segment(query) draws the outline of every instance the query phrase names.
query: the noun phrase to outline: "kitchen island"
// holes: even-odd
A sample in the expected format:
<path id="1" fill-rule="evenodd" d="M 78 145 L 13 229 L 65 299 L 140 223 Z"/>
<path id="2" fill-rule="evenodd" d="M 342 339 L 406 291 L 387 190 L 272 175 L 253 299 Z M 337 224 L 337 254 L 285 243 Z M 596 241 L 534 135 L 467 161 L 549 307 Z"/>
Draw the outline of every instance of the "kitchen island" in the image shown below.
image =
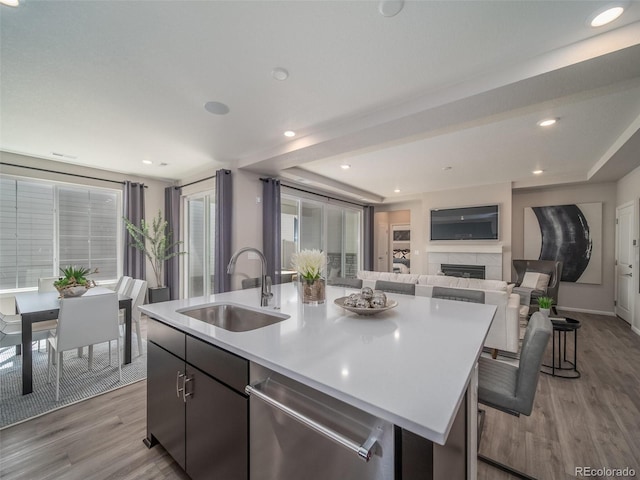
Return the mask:
<path id="1" fill-rule="evenodd" d="M 274 286 L 274 296 L 269 307 L 259 307 L 259 289 L 245 290 L 143 306 L 141 310 L 161 325 L 185 334 L 187 341 L 201 340 L 251 364 L 251 376 L 245 380 L 253 385 L 273 373 L 280 378 L 287 379 L 391 425 L 396 441 L 391 443 L 396 454 L 395 477 L 400 478 L 437 478 L 437 467 L 423 477 L 410 474 L 412 457 L 422 462 L 424 456 L 432 456 L 431 463 L 438 463 L 433 454 L 441 445 L 443 453 L 452 442 L 450 437 L 455 422 L 462 424 L 464 477 L 475 477 L 475 367 L 495 311 L 495 306 L 389 294 L 399 304 L 396 308 L 368 317 L 346 312 L 332 301 L 355 291 L 339 287 L 328 287 L 326 304 L 315 306 L 301 304 L 295 283 Z M 257 310 L 265 310 L 288 318 L 255 330 L 235 332 L 214 326 L 181 313 L 194 307 L 220 303 L 236 304 Z M 199 394 L 183 382 L 181 390 L 176 379 L 176 392 L 195 398 Z M 222 384 L 234 388 L 235 379 L 213 377 Z M 186 364 L 190 363 L 188 350 L 184 355 Z M 253 455 L 253 441 L 248 455 Z M 196 370 L 209 368 L 196 365 Z M 150 343 L 154 341 L 150 327 Z"/>

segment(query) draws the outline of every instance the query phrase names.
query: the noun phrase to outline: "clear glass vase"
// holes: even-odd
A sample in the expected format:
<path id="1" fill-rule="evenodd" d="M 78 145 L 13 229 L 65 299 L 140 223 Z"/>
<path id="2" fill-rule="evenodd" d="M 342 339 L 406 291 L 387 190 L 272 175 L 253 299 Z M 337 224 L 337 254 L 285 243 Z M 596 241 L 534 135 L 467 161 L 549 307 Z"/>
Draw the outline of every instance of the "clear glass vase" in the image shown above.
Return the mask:
<path id="1" fill-rule="evenodd" d="M 309 282 L 303 278 L 300 282 L 300 287 L 303 304 L 318 305 L 325 303 L 326 298 L 325 287 L 325 280 L 321 278 L 315 280 L 311 282 Z"/>

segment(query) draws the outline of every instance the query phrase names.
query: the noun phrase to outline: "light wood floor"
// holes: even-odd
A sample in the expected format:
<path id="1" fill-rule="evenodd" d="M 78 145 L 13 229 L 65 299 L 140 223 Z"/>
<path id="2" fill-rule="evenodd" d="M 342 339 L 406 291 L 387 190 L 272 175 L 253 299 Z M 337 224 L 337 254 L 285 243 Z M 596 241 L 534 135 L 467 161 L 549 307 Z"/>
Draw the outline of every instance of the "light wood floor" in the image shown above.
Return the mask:
<path id="1" fill-rule="evenodd" d="M 584 478 L 576 474 L 576 467 L 609 468 L 633 468 L 640 479 L 640 337 L 632 332 L 628 324 L 619 318 L 571 312 L 566 312 L 566 316 L 582 321 L 578 334 L 578 368 L 582 374 L 581 378 L 573 380 L 557 378 L 541 374 L 532 415 L 516 417 L 488 408 L 479 452 L 537 478 L 547 480 Z M 515 478 L 480 462 L 478 480 L 498 480 Z M 551 348 L 548 348 L 546 364 L 550 361 Z M 573 348 L 569 348 L 569 358 L 573 357 Z"/>
<path id="2" fill-rule="evenodd" d="M 567 380 L 541 375 L 532 416 L 518 418 L 488 409 L 480 452 L 524 471 L 542 480 L 574 479 L 576 466 L 634 468 L 640 478 L 640 338 L 621 320 L 611 317 L 573 313 L 568 315 L 581 321 L 578 349 L 578 365 L 583 377 L 577 380 Z M 160 445 L 148 450 L 142 443 L 145 433 L 146 381 L 138 383 L 32 420 L 0 432 L 0 478 L 4 480 L 19 479 L 187 479 Z M 513 478 L 479 462 L 479 480 L 499 480 Z"/>

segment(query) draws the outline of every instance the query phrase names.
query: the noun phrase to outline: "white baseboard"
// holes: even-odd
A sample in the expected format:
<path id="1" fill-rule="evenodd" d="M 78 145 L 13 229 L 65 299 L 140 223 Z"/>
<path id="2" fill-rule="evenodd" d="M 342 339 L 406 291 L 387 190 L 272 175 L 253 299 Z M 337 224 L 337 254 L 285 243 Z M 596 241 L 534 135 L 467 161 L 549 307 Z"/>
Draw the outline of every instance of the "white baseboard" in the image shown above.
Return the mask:
<path id="1" fill-rule="evenodd" d="M 584 309 L 571 307 L 567 307 L 558 305 L 557 309 L 561 310 L 579 312 L 584 313 L 588 313 L 600 315 L 611 316 L 616 316 L 615 312 L 611 311 L 603 311 L 588 309 Z"/>
<path id="2" fill-rule="evenodd" d="M 631 330 L 635 333 L 640 336 L 640 329 L 634 326 L 631 326 Z"/>

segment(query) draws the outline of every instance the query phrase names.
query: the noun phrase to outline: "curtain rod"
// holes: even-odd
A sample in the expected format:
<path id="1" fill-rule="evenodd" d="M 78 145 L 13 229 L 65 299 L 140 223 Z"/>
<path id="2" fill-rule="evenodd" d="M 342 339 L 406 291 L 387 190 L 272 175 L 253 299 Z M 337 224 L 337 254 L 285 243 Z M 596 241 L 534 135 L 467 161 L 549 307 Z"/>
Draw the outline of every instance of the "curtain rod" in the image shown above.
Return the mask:
<path id="1" fill-rule="evenodd" d="M 185 184 L 186 185 L 177 186 L 177 188 L 181 188 L 193 185 L 194 184 L 198 183 L 211 179 L 216 178 L 216 175 L 214 175 L 198 180 Z"/>
<path id="2" fill-rule="evenodd" d="M 333 200 L 358 206 L 359 207 L 365 207 L 366 205 L 364 204 L 329 196 L 325 194 L 319 194 L 319 193 L 307 190 L 281 182 L 281 185 L 291 189 L 310 194 L 325 198 L 329 200 Z M 268 179 L 265 178 L 260 178 L 264 181 Z"/>
<path id="3" fill-rule="evenodd" d="M 27 169 L 49 173 L 52 173 L 70 176 L 101 181 L 120 184 L 120 185 L 124 185 L 126 183 L 124 181 L 120 181 L 84 175 L 53 170 L 35 167 L 15 164 L 4 162 L 0 162 L 0 165 L 3 165 L 15 167 Z M 144 188 L 148 188 L 149 187 L 143 184 Z"/>

